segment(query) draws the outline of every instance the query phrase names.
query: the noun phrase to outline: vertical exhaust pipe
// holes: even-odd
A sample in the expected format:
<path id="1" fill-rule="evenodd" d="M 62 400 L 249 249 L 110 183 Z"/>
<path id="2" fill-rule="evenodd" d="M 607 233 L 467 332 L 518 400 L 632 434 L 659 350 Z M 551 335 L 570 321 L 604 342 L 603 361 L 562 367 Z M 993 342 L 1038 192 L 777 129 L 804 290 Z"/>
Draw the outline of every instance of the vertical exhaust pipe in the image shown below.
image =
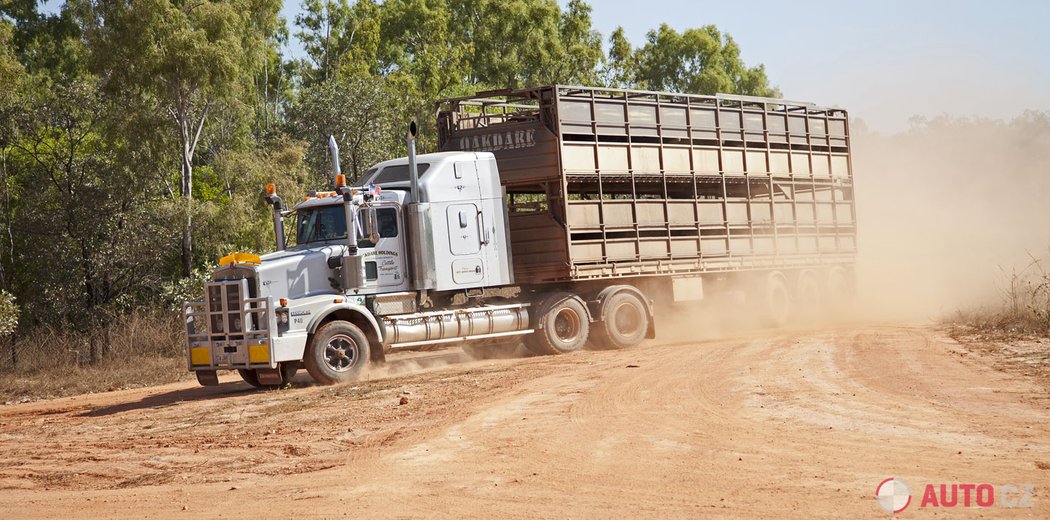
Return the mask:
<path id="1" fill-rule="evenodd" d="M 359 255 L 357 239 L 357 212 L 353 206 L 353 191 L 346 183 L 340 167 L 338 146 L 333 135 L 330 135 L 328 144 L 331 152 L 333 179 L 336 191 L 342 194 L 344 205 L 345 224 L 347 232 L 347 251 L 340 261 L 342 272 L 342 282 L 343 290 L 348 292 L 361 289 L 365 281 L 365 274 L 363 257 Z"/>
<path id="2" fill-rule="evenodd" d="M 341 174 L 341 169 L 339 157 L 339 149 L 333 134 L 329 136 L 328 144 L 331 154 L 333 182 L 334 184 L 335 176 Z"/>
<path id="3" fill-rule="evenodd" d="M 351 257 L 357 255 L 358 250 L 356 236 L 356 213 L 352 207 L 352 192 L 348 186 L 339 186 L 339 180 L 342 174 L 339 159 L 339 150 L 334 135 L 330 135 L 328 143 L 331 155 L 332 165 L 333 185 L 335 185 L 337 191 L 342 192 L 344 201 L 345 217 L 345 223 L 347 232 L 348 248 L 348 253 Z"/>
<path id="4" fill-rule="evenodd" d="M 406 141 L 408 149 L 408 160 L 411 183 L 411 202 L 420 202 L 419 186 L 418 185 L 419 177 L 416 162 L 416 152 L 415 137 L 417 133 L 417 126 L 415 121 L 411 121 L 406 137 Z"/>
<path id="5" fill-rule="evenodd" d="M 283 210 L 283 201 L 276 193 L 276 187 L 274 183 L 268 183 L 266 187 L 267 196 L 265 201 L 273 207 L 273 219 L 276 242 L 276 250 L 281 251 L 286 250 L 286 245 L 282 212 Z"/>

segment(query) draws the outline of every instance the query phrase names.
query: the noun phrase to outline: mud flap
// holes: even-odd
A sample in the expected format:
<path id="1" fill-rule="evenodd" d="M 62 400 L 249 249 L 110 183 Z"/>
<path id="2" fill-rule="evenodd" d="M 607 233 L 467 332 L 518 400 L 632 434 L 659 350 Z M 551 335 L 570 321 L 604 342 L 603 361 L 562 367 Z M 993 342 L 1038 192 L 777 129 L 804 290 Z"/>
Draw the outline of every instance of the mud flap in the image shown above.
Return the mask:
<path id="1" fill-rule="evenodd" d="M 283 382 L 283 378 L 279 369 L 256 369 L 256 372 L 259 384 L 265 386 L 280 386 Z"/>
<path id="2" fill-rule="evenodd" d="M 200 385 L 205 386 L 215 386 L 219 384 L 217 375 L 217 371 L 195 371 L 195 374 Z"/>

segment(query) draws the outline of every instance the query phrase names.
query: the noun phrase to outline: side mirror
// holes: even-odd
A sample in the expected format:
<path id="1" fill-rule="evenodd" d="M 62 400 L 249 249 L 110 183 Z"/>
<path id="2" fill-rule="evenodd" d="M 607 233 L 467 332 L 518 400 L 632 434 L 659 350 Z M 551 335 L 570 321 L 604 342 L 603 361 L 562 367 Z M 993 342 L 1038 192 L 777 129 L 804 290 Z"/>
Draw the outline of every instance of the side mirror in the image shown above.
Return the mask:
<path id="1" fill-rule="evenodd" d="M 373 243 L 373 244 L 379 242 L 380 237 L 377 214 L 376 208 L 371 206 L 367 206 L 363 208 L 363 214 L 364 228 L 367 240 Z"/>

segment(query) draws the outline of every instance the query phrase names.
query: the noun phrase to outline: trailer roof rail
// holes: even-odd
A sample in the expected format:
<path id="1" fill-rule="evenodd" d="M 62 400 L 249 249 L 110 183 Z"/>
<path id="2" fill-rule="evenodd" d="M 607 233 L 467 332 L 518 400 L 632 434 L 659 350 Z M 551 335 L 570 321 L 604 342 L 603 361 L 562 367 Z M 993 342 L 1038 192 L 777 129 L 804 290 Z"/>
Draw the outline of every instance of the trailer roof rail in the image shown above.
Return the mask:
<path id="1" fill-rule="evenodd" d="M 778 110 L 789 112 L 825 112 L 829 114 L 845 114 L 845 109 L 818 105 L 812 102 L 767 97 L 719 93 L 712 95 L 650 91 L 630 89 L 565 85 L 548 85 L 536 87 L 482 91 L 474 95 L 437 100 L 438 109 L 447 109 L 459 105 L 521 109 L 536 108 L 535 105 L 523 104 L 532 101 L 543 101 L 545 92 L 553 92 L 559 96 L 570 97 L 587 96 L 592 97 L 603 96 L 625 98 L 629 99 L 643 97 L 656 99 L 669 98 L 682 99 L 686 98 L 701 102 L 706 102 L 720 105 L 724 102 L 770 106 L 776 106 Z"/>

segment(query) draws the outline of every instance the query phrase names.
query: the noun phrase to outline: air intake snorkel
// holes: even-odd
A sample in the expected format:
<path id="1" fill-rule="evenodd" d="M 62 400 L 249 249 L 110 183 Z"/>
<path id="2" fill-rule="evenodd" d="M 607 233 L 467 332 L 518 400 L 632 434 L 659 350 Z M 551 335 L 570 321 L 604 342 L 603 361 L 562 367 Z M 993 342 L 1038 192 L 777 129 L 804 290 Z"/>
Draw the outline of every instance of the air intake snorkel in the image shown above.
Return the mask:
<path id="1" fill-rule="evenodd" d="M 266 185 L 266 194 L 265 201 L 273 207 L 273 214 L 274 228 L 276 240 L 276 250 L 281 251 L 286 250 L 286 244 L 283 220 L 283 201 L 276 193 L 276 186 L 273 182 Z"/>

